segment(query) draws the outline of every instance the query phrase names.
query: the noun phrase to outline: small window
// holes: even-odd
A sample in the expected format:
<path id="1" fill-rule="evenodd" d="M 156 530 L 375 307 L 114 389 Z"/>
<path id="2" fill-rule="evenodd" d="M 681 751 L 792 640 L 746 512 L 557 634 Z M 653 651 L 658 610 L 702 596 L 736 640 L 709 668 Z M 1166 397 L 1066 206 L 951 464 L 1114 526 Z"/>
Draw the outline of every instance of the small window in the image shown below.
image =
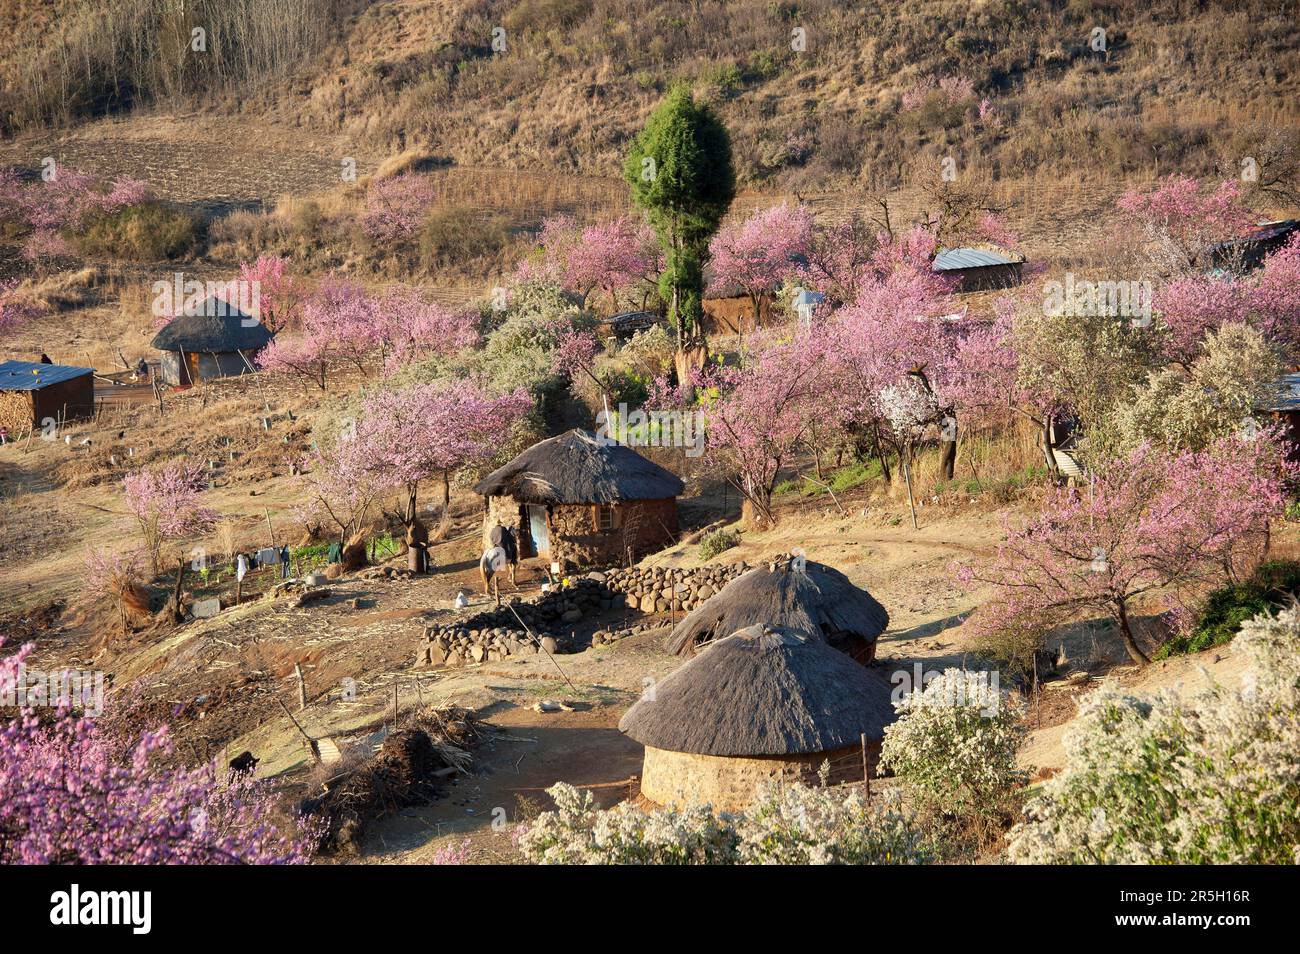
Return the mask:
<path id="1" fill-rule="evenodd" d="M 613 505 L 599 505 L 597 509 L 597 527 L 599 531 L 608 531 L 614 529 L 614 509 Z"/>

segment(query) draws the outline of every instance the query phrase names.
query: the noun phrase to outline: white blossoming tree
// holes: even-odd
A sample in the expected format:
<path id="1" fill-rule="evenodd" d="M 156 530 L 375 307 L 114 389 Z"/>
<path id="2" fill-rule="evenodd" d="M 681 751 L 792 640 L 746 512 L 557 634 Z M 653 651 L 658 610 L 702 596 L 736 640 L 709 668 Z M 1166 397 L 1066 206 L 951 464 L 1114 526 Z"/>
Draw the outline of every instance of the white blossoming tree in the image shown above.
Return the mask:
<path id="1" fill-rule="evenodd" d="M 1167 691 L 1150 698 L 1137 698 L 1117 689 L 1096 691 L 1083 705 L 1076 725 L 1065 737 L 1067 765 L 1026 808 L 1027 819 L 1010 833 L 1009 857 L 1020 863 L 1223 864 L 1300 863 L 1300 670 L 1300 610 L 1292 608 L 1275 617 L 1261 616 L 1245 623 L 1234 645 L 1249 661 L 1242 687 L 1235 690 L 1216 685 L 1189 696 Z"/>

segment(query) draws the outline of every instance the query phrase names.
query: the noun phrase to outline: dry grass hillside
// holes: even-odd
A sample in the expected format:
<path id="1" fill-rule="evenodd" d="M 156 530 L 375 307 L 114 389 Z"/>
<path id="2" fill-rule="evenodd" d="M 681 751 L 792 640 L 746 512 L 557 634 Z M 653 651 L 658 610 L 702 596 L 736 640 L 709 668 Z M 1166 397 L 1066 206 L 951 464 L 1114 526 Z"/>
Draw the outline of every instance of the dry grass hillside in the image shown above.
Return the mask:
<path id="1" fill-rule="evenodd" d="M 685 80 L 713 97 L 733 134 L 743 179 L 793 189 L 889 181 L 924 153 L 952 153 L 1003 178 L 1116 178 L 1165 171 L 1205 172 L 1248 146 L 1254 131 L 1296 120 L 1295 3 L 1264 0 L 1221 2 L 1095 0 L 844 4 L 833 2 L 640 3 L 629 0 L 243 0 L 235 5 L 192 3 L 182 24 L 156 0 L 131 0 L 105 12 L 99 4 L 9 1 L 4 19 L 23 26 L 0 39 L 5 84 L 0 120 L 12 130 L 155 105 L 171 112 L 196 107 L 361 139 L 390 153 L 417 146 L 460 163 L 616 175 L 627 140 L 669 83 Z M 159 38 L 204 23 L 214 32 L 207 53 L 162 57 Z M 938 94 L 905 104 L 904 95 L 930 78 L 968 81 L 970 98 L 955 103 Z M 259 28 L 235 28 L 229 10 L 260 17 Z M 1096 28 L 1106 30 L 1106 52 L 1091 48 Z M 299 12 L 317 23 L 308 31 L 295 24 Z M 977 103 L 986 97 L 994 111 L 981 119 Z M 149 69 L 131 67 L 148 52 Z M 505 46 L 494 53 L 494 29 Z"/>
<path id="2" fill-rule="evenodd" d="M 1121 189 L 1171 172 L 1233 175 L 1246 155 L 1293 178 L 1298 150 L 1296 3 L 1070 2 L 889 3 L 852 8 L 834 2 L 631 3 L 626 0 L 242 0 L 233 4 L 189 3 L 181 20 L 158 0 L 129 0 L 109 8 L 72 0 L 52 5 L 6 0 L 5 21 L 20 25 L 0 39 L 0 164 L 35 170 L 45 156 L 100 175 L 144 177 L 161 198 L 186 204 L 210 220 L 223 218 L 203 256 L 219 268 L 264 252 L 290 255 L 304 270 L 357 269 L 383 280 L 408 280 L 341 235 L 322 244 L 321 220 L 356 231 L 337 211 L 357 205 L 359 190 L 341 175 L 344 159 L 354 159 L 361 183 L 394 156 L 420 156 L 438 183 L 437 215 L 450 222 L 481 221 L 502 234 L 485 253 L 417 276 L 454 300 L 478 296 L 528 246 L 544 216 L 563 211 L 589 220 L 619 212 L 628 204 L 619 166 L 630 139 L 671 83 L 686 82 L 714 102 L 730 130 L 743 189 L 732 213 L 795 197 L 832 219 L 888 195 L 895 225 L 929 211 L 925 191 L 938 161 L 951 157 L 963 181 L 983 182 L 1030 257 L 1064 267 L 1087 264 Z M 1291 215 L 1297 196 L 1257 188 L 1252 197 L 1262 215 Z M 168 53 L 166 42 L 204 24 L 210 31 L 206 52 Z M 1097 29 L 1105 31 L 1105 52 L 1093 49 Z"/>

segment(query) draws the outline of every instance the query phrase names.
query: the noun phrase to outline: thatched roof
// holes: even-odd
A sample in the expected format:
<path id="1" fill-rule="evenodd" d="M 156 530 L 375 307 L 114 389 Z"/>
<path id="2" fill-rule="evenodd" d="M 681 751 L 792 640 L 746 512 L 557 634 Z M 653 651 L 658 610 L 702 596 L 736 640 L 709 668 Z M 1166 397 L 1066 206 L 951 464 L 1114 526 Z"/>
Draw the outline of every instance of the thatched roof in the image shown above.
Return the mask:
<path id="1" fill-rule="evenodd" d="M 778 756 L 824 752 L 859 743 L 862 734 L 874 742 L 883 738 L 885 726 L 895 719 L 887 683 L 814 636 L 798 634 L 788 629 L 754 626 L 719 640 L 654 686 L 654 694 L 638 701 L 621 719 L 619 729 L 643 745 L 673 751 L 719 756 Z"/>
<path id="2" fill-rule="evenodd" d="M 273 335 L 258 319 L 219 299 L 211 298 L 190 310 L 198 313 L 179 315 L 167 323 L 152 340 L 152 348 L 164 351 L 179 351 L 202 353 L 218 353 L 240 351 L 258 351 L 270 342 Z"/>
<path id="3" fill-rule="evenodd" d="M 486 496 L 510 496 L 523 502 L 545 504 L 609 503 L 632 500 L 653 500 L 679 496 L 684 490 L 684 484 L 678 477 L 625 446 L 607 443 L 586 431 L 575 429 L 562 435 L 538 443 L 486 477 L 473 487 L 474 492 Z"/>
<path id="4" fill-rule="evenodd" d="M 742 574 L 688 614 L 671 633 L 666 650 L 676 654 L 688 654 L 699 645 L 756 624 L 772 624 L 819 636 L 838 649 L 855 640 L 871 644 L 889 626 L 888 612 L 867 591 L 856 586 L 839 570 L 808 560 L 801 570 L 788 561 L 759 567 Z"/>

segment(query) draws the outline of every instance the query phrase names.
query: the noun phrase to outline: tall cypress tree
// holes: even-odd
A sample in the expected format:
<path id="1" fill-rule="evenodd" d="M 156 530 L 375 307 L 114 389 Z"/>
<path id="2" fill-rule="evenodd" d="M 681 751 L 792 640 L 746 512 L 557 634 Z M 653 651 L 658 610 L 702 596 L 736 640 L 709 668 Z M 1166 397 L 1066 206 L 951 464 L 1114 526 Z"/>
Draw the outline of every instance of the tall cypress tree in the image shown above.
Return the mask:
<path id="1" fill-rule="evenodd" d="M 725 127 L 707 103 L 697 103 L 686 86 L 674 87 L 651 115 L 630 149 L 624 165 L 624 176 L 630 184 L 634 202 L 645 211 L 665 253 L 665 268 L 660 279 L 660 293 L 669 306 L 669 317 L 677 331 L 679 345 L 695 336 L 702 318 L 703 274 L 710 239 L 718 227 L 736 192 L 730 140 Z"/>

